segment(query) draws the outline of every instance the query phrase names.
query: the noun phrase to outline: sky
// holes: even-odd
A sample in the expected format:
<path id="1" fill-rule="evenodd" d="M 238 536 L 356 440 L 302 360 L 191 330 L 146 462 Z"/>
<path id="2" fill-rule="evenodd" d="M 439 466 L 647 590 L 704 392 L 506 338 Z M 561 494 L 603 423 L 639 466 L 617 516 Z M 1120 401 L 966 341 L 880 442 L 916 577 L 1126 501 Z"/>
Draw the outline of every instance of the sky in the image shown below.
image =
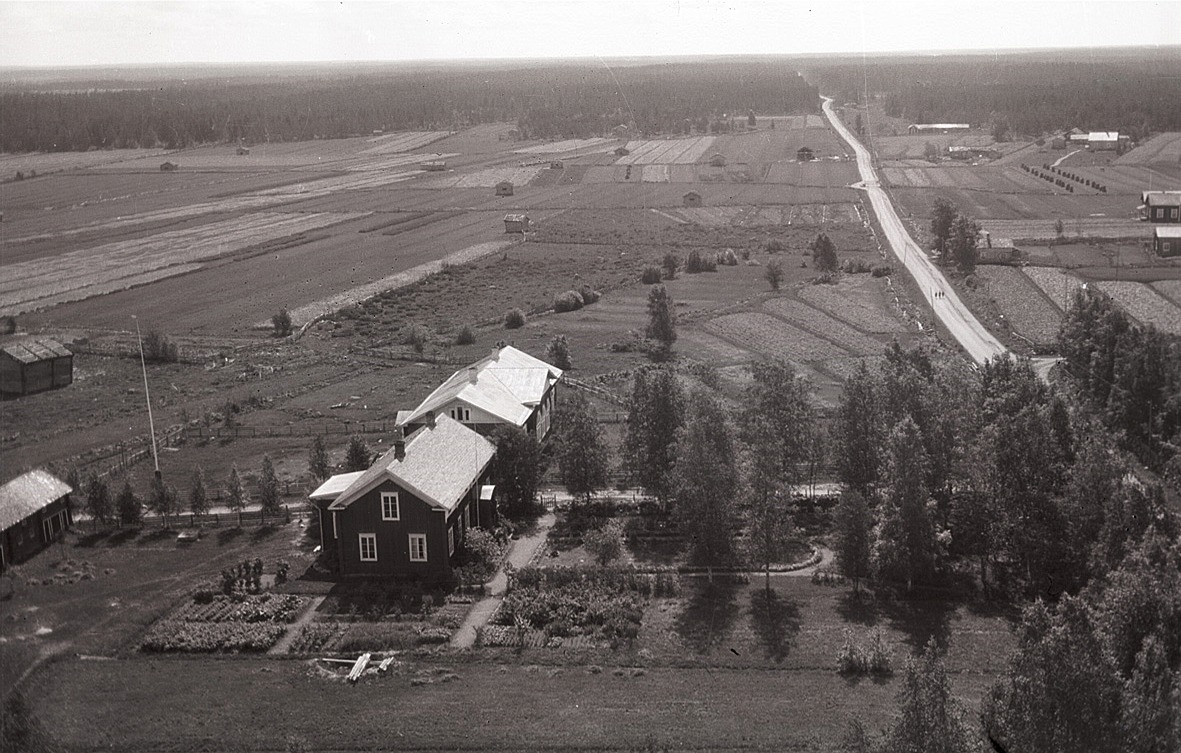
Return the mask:
<path id="1" fill-rule="evenodd" d="M 247 2 L 16 2 L 0 0 L 0 66 L 101 66 L 133 64 L 434 60 L 458 59 L 888 52 L 1181 45 L 1181 0 L 973 0 L 918 1 L 684 0 L 439 0 Z"/>

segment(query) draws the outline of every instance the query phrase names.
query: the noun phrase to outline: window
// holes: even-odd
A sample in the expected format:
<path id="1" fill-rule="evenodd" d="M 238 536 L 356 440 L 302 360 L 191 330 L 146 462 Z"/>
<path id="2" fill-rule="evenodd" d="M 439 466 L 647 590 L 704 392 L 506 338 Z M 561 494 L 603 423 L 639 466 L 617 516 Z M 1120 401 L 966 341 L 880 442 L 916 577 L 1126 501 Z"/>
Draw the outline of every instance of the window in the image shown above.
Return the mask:
<path id="1" fill-rule="evenodd" d="M 377 561 L 377 554 L 376 535 L 371 533 L 359 533 L 360 561 Z"/>
<path id="2" fill-rule="evenodd" d="M 396 521 L 400 519 L 399 498 L 398 492 L 381 492 L 381 501 L 382 519 L 388 521 Z"/>
<path id="3" fill-rule="evenodd" d="M 469 502 L 464 508 L 463 520 L 465 529 L 469 529 L 471 526 L 471 509 L 473 502 Z"/>
<path id="4" fill-rule="evenodd" d="M 470 411 L 468 408 L 460 407 L 456 407 L 450 410 L 450 416 L 455 420 L 463 422 L 467 422 L 470 421 Z"/>
<path id="5" fill-rule="evenodd" d="M 415 562 L 427 562 L 427 538 L 425 534 L 409 534 L 409 543 L 410 561 Z"/>
<path id="6" fill-rule="evenodd" d="M 454 555 L 455 551 L 455 529 L 453 526 L 448 528 L 448 547 L 449 555 Z"/>

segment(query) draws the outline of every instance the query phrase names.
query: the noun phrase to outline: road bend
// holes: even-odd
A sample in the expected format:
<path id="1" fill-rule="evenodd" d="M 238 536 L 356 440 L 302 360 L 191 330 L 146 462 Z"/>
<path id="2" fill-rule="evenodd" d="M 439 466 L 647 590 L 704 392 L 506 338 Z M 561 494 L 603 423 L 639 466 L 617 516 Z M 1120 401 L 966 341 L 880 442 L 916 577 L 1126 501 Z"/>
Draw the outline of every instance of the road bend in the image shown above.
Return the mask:
<path id="1" fill-rule="evenodd" d="M 879 222 L 894 253 L 919 286 L 923 296 L 936 315 L 961 346 L 978 365 L 1001 354 L 1008 355 L 1008 351 L 973 315 L 957 296 L 955 291 L 940 271 L 910 235 L 876 176 L 870 153 L 843 124 L 833 110 L 831 97 L 823 97 L 823 110 L 834 128 L 855 152 L 862 181 L 859 187 L 865 190 Z"/>

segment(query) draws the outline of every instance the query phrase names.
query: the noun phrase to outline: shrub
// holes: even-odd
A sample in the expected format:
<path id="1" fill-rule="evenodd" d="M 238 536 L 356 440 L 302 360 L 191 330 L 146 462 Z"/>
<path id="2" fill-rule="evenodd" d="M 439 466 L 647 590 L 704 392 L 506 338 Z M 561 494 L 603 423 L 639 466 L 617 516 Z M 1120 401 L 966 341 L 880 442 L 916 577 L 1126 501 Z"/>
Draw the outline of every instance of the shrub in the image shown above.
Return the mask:
<path id="1" fill-rule="evenodd" d="M 764 275 L 773 291 L 779 291 L 784 276 L 784 272 L 781 264 L 776 260 L 771 260 L 766 266 Z"/>
<path id="2" fill-rule="evenodd" d="M 520 308 L 512 308 L 505 313 L 504 320 L 504 325 L 506 329 L 515 329 L 523 327 L 526 322 L 526 315 Z"/>
<path id="3" fill-rule="evenodd" d="M 599 529 L 588 531 L 583 538 L 583 544 L 587 551 L 593 555 L 600 566 L 607 566 L 622 555 L 624 547 L 623 530 L 621 524 L 616 520 L 612 519 Z"/>
<path id="4" fill-rule="evenodd" d="M 429 333 L 427 329 L 420 325 L 411 325 L 404 330 L 402 336 L 401 341 L 403 345 L 407 345 L 412 347 L 416 353 L 422 353 L 429 339 Z"/>
<path id="5" fill-rule="evenodd" d="M 662 259 L 662 265 L 665 275 L 665 279 L 675 279 L 676 274 L 680 267 L 680 260 L 678 256 L 671 252 L 667 252 Z"/>
<path id="6" fill-rule="evenodd" d="M 275 337 L 287 337 L 292 333 L 293 327 L 293 323 L 289 312 L 284 308 L 272 316 L 271 319 Z"/>
<path id="7" fill-rule="evenodd" d="M 863 260 L 859 259 L 845 259 L 840 268 L 842 272 L 853 274 L 870 272 L 871 268 L 870 264 Z"/>
<path id="8" fill-rule="evenodd" d="M 784 249 L 782 242 L 777 239 L 772 239 L 763 244 L 763 251 L 767 253 L 776 254 L 782 252 Z"/>
<path id="9" fill-rule="evenodd" d="M 554 365 L 563 370 L 568 370 L 572 368 L 572 363 L 569 350 L 569 345 L 566 336 L 561 334 L 555 336 L 548 346 L 546 351 L 547 359 Z"/>
<path id="10" fill-rule="evenodd" d="M 456 345 L 469 345 L 475 343 L 475 336 L 470 326 L 465 325 L 459 330 L 455 341 Z"/>
<path id="11" fill-rule="evenodd" d="M 17 322 L 15 317 L 11 316 L 4 316 L 0 321 L 0 334 L 14 334 L 17 330 Z"/>
<path id="12" fill-rule="evenodd" d="M 737 255 L 732 248 L 727 248 L 718 255 L 717 263 L 726 266 L 738 266 L 738 259 Z"/>
<path id="13" fill-rule="evenodd" d="M 708 254 L 701 254 L 697 249 L 693 249 L 689 254 L 685 269 L 687 273 L 711 272 L 716 271 L 716 261 L 714 257 Z"/>
<path id="14" fill-rule="evenodd" d="M 553 304 L 554 310 L 559 313 L 573 311 L 579 309 L 583 306 L 583 300 L 581 295 L 575 290 L 569 290 L 558 294 L 554 297 Z M 506 328 L 508 325 L 506 315 Z"/>
<path id="15" fill-rule="evenodd" d="M 865 670 L 866 664 L 864 655 L 860 647 L 854 642 L 851 629 L 845 628 L 844 633 L 844 640 L 837 656 L 837 671 L 842 674 L 862 674 Z"/>
<path id="16" fill-rule="evenodd" d="M 179 357 L 177 346 L 165 336 L 153 330 L 148 332 L 144 337 L 142 342 L 143 356 L 146 361 L 158 363 L 175 363 Z"/>
<path id="17" fill-rule="evenodd" d="M 882 263 L 883 264 L 875 264 L 871 269 L 871 273 L 873 277 L 878 278 L 891 275 L 893 270 L 891 265 Z"/>
<path id="18" fill-rule="evenodd" d="M 641 275 L 641 280 L 642 284 L 656 284 L 660 282 L 662 278 L 662 272 L 660 268 L 654 265 L 649 265 L 644 268 Z"/>
<path id="19" fill-rule="evenodd" d="M 583 305 L 590 305 L 598 301 L 601 297 L 601 293 L 595 290 L 590 285 L 583 285 L 579 290 L 579 295 L 581 296 Z"/>

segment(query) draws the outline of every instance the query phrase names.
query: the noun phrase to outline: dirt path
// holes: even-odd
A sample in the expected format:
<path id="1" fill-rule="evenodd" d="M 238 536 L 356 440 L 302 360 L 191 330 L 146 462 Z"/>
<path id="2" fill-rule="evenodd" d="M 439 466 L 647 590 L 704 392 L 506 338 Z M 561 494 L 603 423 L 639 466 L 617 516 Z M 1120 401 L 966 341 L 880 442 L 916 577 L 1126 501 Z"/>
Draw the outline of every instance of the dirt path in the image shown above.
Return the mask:
<path id="1" fill-rule="evenodd" d="M 502 601 L 507 585 L 507 579 L 503 565 L 487 586 L 487 596 L 474 605 L 461 625 L 452 637 L 451 646 L 458 648 L 467 648 L 474 645 L 478 629 L 485 625 Z M 514 541 L 506 560 L 516 568 L 521 568 L 528 564 L 539 547 L 543 544 L 555 522 L 555 515 L 550 511 L 537 520 L 536 528 L 529 534 Z"/>
<path id="2" fill-rule="evenodd" d="M 1052 167 L 1058 167 L 1062 163 L 1068 158 L 1074 154 L 1083 151 L 1081 148 L 1076 150 L 1072 151 L 1061 157 L 1052 163 Z"/>
<path id="3" fill-rule="evenodd" d="M 284 635 L 267 653 L 271 655 L 288 653 L 292 645 L 305 626 L 309 624 L 314 620 L 316 612 L 327 597 L 323 594 L 312 599 L 309 604 L 295 621 L 291 623 Z"/>

